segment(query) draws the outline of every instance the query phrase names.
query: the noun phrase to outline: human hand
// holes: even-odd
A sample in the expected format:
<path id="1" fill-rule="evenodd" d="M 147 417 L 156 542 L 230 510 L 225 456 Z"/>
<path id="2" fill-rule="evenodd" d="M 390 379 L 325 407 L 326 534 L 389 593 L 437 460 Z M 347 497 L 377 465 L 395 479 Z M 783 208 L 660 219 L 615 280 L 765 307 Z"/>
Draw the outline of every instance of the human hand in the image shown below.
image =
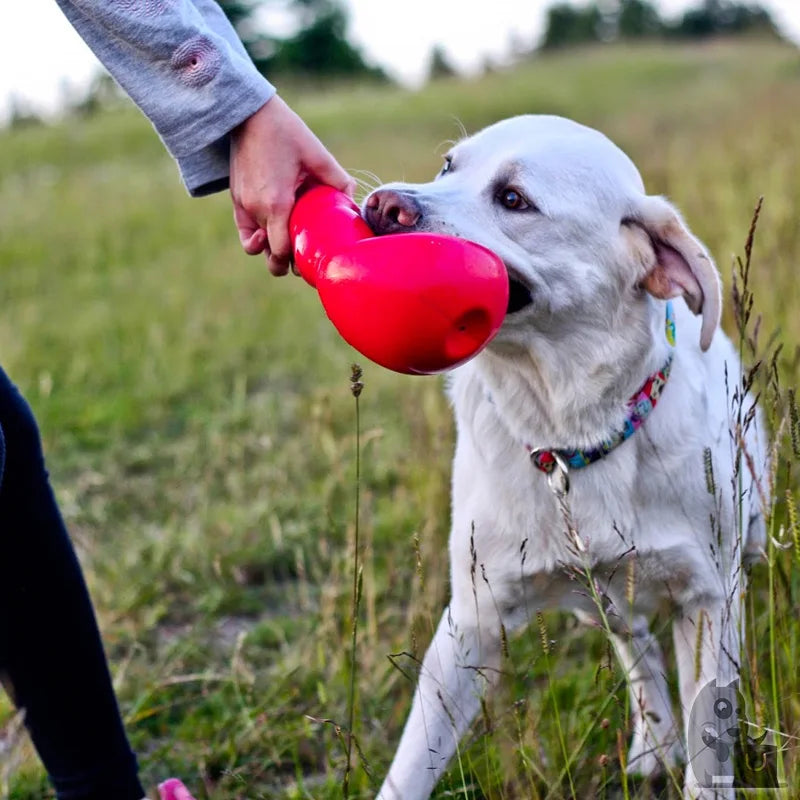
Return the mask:
<path id="1" fill-rule="evenodd" d="M 289 217 L 295 202 L 297 191 L 304 182 L 325 183 L 353 196 L 356 184 L 299 117 L 279 96 L 275 95 L 265 105 L 233 131 L 231 139 L 230 174 L 230 188 L 233 204 L 235 222 L 243 248 L 250 256 L 265 252 L 270 273 L 283 276 L 288 271 L 291 257 L 291 244 L 289 234 Z"/>

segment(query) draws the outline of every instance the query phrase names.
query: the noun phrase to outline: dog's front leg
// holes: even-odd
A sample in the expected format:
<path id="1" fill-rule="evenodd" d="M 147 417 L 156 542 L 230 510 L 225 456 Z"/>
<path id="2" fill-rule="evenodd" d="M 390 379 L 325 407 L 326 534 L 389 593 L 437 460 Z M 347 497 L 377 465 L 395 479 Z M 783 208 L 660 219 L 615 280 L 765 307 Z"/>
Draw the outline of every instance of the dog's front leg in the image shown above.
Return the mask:
<path id="1" fill-rule="evenodd" d="M 435 785 L 457 748 L 460 740 L 480 707 L 480 699 L 488 683 L 497 673 L 500 657 L 500 623 L 480 625 L 474 607 L 462 607 L 456 611 L 456 604 L 445 610 L 423 661 L 411 711 L 391 767 L 378 796 L 378 800 L 424 800 L 429 797 Z"/>
<path id="2" fill-rule="evenodd" d="M 612 634 L 613 644 L 627 675 L 633 725 L 633 736 L 628 756 L 627 771 L 632 774 L 652 776 L 673 765 L 679 750 L 678 729 L 673 716 L 663 657 L 657 640 L 649 630 L 646 619 L 642 616 L 635 616 L 632 621 L 629 629 Z"/>

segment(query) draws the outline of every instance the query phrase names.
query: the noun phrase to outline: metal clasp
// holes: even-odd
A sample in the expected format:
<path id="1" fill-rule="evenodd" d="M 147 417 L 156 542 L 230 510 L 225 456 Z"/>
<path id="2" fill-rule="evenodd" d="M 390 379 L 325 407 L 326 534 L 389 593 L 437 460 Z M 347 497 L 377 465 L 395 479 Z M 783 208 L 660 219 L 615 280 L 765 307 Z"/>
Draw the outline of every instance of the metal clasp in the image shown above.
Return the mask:
<path id="1" fill-rule="evenodd" d="M 531 448 L 529 455 L 532 463 L 540 453 L 547 452 L 553 457 L 554 463 L 553 468 L 546 473 L 549 487 L 559 499 L 566 496 L 570 489 L 569 466 L 562 456 L 556 451 L 545 449 L 547 448 Z"/>
<path id="2" fill-rule="evenodd" d="M 553 493 L 560 511 L 562 515 L 566 531 L 570 544 L 575 550 L 576 554 L 586 554 L 586 545 L 581 538 L 574 523 L 568 499 L 568 494 L 570 489 L 569 466 L 565 459 L 558 452 L 542 448 L 532 448 L 529 453 L 533 465 L 540 468 L 535 461 L 536 455 L 546 451 L 552 458 L 552 468 L 546 472 L 549 487 Z"/>

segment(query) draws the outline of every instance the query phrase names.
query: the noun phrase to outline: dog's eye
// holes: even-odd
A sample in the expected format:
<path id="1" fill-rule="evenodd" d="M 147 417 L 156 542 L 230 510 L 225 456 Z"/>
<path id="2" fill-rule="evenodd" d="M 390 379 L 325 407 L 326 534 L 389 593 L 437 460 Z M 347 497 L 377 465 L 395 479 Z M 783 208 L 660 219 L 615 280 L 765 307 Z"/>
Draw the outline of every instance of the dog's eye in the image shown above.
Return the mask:
<path id="1" fill-rule="evenodd" d="M 452 165 L 452 156 L 447 155 L 444 159 L 444 164 L 440 170 L 439 177 L 440 177 L 451 171 Z"/>
<path id="2" fill-rule="evenodd" d="M 531 207 L 520 192 L 512 188 L 504 188 L 498 195 L 499 202 L 506 208 L 512 210 L 523 210 Z"/>

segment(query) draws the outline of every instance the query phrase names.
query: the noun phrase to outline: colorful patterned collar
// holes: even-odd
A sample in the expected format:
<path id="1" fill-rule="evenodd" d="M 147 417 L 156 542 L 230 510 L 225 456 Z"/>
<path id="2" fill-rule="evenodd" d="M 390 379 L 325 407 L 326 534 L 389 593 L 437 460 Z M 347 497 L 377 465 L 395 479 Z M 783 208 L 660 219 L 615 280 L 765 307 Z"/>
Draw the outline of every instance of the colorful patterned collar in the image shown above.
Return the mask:
<path id="1" fill-rule="evenodd" d="M 661 369 L 649 376 L 643 385 L 628 401 L 627 406 L 628 412 L 624 425 L 596 447 L 587 450 L 573 449 L 550 449 L 527 446 L 533 465 L 543 472 L 549 475 L 559 466 L 565 473 L 568 468 L 575 469 L 584 467 L 601 459 L 634 434 L 641 426 L 655 407 L 671 371 L 673 352 L 670 351 L 667 361 Z M 667 340 L 672 348 L 675 344 L 675 324 L 672 302 L 667 300 L 666 307 L 665 332 Z"/>

